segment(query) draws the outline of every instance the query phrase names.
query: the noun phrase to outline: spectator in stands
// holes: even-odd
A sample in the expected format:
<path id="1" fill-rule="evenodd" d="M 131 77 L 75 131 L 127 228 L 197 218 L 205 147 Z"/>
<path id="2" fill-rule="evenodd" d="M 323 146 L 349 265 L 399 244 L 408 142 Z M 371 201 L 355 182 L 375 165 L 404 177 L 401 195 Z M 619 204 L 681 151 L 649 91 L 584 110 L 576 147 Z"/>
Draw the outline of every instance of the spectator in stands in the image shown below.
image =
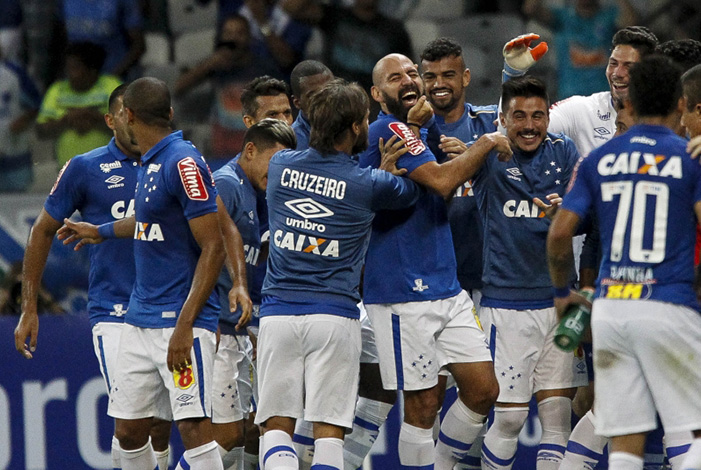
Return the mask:
<path id="1" fill-rule="evenodd" d="M 49 87 L 43 100 L 37 120 L 37 131 L 39 136 L 45 138 L 56 138 L 55 153 L 59 164 L 63 165 L 72 157 L 107 144 L 112 134 L 105 124 L 103 116 L 108 112 L 107 105 L 110 94 L 121 82 L 116 76 L 101 74 L 101 70 L 105 59 L 105 50 L 98 45 L 86 42 L 71 43 L 66 50 L 66 64 L 65 69 L 68 79 L 58 81 Z"/>
<path id="2" fill-rule="evenodd" d="M 0 47 L 4 52 L 4 57 L 15 62 L 20 62 L 23 57 L 22 30 L 21 31 L 22 17 L 22 12 L 19 0 L 0 0 L 0 30 Z"/>
<path id="3" fill-rule="evenodd" d="M 126 78 L 132 68 L 137 64 L 145 49 L 143 30 L 143 19 L 139 0 L 115 0 L 98 2 L 93 0 L 63 0 L 62 10 L 63 20 L 67 36 L 69 42 L 88 41 L 102 46 L 107 53 L 102 72 Z M 137 78 L 135 72 L 130 78 Z"/>
<path id="4" fill-rule="evenodd" d="M 212 157 L 217 158 L 231 158 L 241 150 L 244 135 L 247 128 L 243 121 L 244 111 L 241 101 L 241 96 L 247 84 L 253 79 L 262 75 L 274 75 L 278 69 L 273 61 L 265 59 L 253 46 L 253 40 L 249 23 L 243 16 L 236 14 L 227 18 L 220 27 L 214 52 L 194 67 L 182 74 L 175 83 L 174 92 L 175 96 L 180 96 L 206 80 L 212 79 L 215 93 L 215 101 L 211 111 L 212 133 Z"/>
<path id="5" fill-rule="evenodd" d="M 46 90 L 51 83 L 63 76 L 63 56 L 65 49 L 65 31 L 60 22 L 58 7 L 60 0 L 22 0 L 21 3 L 24 37 L 26 41 L 27 61 L 28 71 L 37 82 L 42 92 Z"/>
<path id="6" fill-rule="evenodd" d="M 41 97 L 36 87 L 23 68 L 15 63 L 5 60 L 3 51 L 0 47 L 0 191 L 25 191 L 32 182 L 32 165 L 28 131 L 36 116 L 41 102 Z"/>
<path id="7" fill-rule="evenodd" d="M 575 95 L 588 95 L 606 90 L 608 86 L 605 75 L 609 52 L 610 39 L 617 29 L 636 24 L 637 15 L 629 0 L 617 0 L 617 6 L 603 6 L 600 0 L 576 0 L 561 7 L 547 5 L 544 0 L 524 0 L 523 11 L 526 16 L 539 22 L 553 30 L 558 72 L 558 95 L 560 99 Z"/>

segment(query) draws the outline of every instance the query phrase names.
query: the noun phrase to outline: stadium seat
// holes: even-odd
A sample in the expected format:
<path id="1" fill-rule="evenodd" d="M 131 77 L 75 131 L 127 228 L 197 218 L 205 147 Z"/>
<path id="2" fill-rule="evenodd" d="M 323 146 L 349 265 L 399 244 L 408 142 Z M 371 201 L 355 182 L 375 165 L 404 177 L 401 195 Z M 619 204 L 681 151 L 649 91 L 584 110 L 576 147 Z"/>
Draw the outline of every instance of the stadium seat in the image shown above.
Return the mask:
<path id="1" fill-rule="evenodd" d="M 176 64 L 182 67 L 191 67 L 204 59 L 213 52 L 216 33 L 214 28 L 204 30 L 185 33 L 176 38 L 174 42 L 174 60 Z"/>
<path id="2" fill-rule="evenodd" d="M 177 36 L 183 33 L 211 28 L 216 28 L 217 22 L 218 1 L 214 0 L 210 0 L 205 6 L 194 0 L 167 0 L 169 28 L 172 34 Z"/>
<path id="3" fill-rule="evenodd" d="M 140 61 L 141 66 L 145 67 L 152 66 L 158 66 L 167 64 L 171 59 L 171 48 L 168 36 L 162 33 L 146 32 L 144 36 L 145 42 L 145 52 Z"/>

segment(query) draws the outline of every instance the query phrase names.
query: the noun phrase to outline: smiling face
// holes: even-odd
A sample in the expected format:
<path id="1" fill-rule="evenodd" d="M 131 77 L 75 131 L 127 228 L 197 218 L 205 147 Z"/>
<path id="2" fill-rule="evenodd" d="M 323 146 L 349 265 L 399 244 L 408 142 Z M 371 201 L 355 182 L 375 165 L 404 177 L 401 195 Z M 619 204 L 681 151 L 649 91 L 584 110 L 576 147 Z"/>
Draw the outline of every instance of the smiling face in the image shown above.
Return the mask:
<path id="1" fill-rule="evenodd" d="M 606 75 L 610 88 L 613 99 L 628 100 L 628 91 L 630 78 L 629 73 L 631 66 L 640 60 L 640 54 L 635 48 L 629 45 L 617 45 L 613 50 L 609 59 L 606 71 Z"/>
<path id="2" fill-rule="evenodd" d="M 435 61 L 422 60 L 423 78 L 427 98 L 437 113 L 443 115 L 461 106 L 464 101 L 464 89 L 468 86 L 470 79 L 470 74 L 469 69 L 465 69 L 464 63 L 461 56 L 447 56 Z"/>
<path id="3" fill-rule="evenodd" d="M 548 106 L 546 100 L 540 97 L 523 97 L 518 96 L 511 98 L 508 104 L 508 108 L 505 113 L 500 114 L 501 123 L 506 128 L 507 136 L 511 142 L 512 146 L 524 152 L 532 152 L 536 150 L 544 140 L 546 136 L 549 123 Z"/>
<path id="4" fill-rule="evenodd" d="M 407 57 L 399 54 L 392 54 L 380 60 L 376 66 L 373 75 L 374 85 L 371 90 L 373 98 L 380 103 L 384 110 L 392 114 L 400 120 L 405 121 L 409 110 L 415 105 L 424 91 L 424 86 L 416 65 Z"/>

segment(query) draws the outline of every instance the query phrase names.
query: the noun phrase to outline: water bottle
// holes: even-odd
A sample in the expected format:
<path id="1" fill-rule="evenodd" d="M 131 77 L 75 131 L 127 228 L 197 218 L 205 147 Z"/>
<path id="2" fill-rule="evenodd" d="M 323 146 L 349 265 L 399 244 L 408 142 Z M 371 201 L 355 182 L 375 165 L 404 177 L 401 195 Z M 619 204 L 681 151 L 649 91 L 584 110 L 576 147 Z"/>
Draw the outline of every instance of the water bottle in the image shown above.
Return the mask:
<path id="1" fill-rule="evenodd" d="M 572 351 L 577 348 L 586 329 L 589 325 L 590 321 L 591 310 L 585 306 L 580 304 L 570 304 L 567 308 L 557 328 L 554 341 L 559 348 L 565 351 Z M 594 290 L 590 288 L 584 288 L 578 293 L 591 302 L 594 295 Z"/>

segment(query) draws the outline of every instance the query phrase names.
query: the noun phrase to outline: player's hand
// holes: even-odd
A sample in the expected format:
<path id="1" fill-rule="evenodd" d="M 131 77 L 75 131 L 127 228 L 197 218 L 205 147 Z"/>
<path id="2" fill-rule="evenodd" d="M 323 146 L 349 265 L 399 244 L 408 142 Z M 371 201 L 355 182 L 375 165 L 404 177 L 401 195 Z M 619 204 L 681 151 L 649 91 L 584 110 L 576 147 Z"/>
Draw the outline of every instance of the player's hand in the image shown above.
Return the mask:
<path id="1" fill-rule="evenodd" d="M 484 134 L 480 139 L 484 138 L 490 140 L 494 145 L 492 150 L 496 152 L 498 157 L 499 161 L 505 162 L 510 160 L 513 154 L 510 141 L 507 136 L 499 132 L 492 132 L 494 133 Z"/>
<path id="2" fill-rule="evenodd" d="M 686 149 L 687 152 L 690 153 L 692 158 L 698 158 L 701 154 L 701 135 L 693 138 L 688 142 Z M 701 158 L 700 161 L 701 164 Z"/>
<path id="3" fill-rule="evenodd" d="M 378 168 L 398 176 L 405 174 L 408 170 L 397 168 L 396 163 L 401 156 L 408 152 L 408 147 L 405 145 L 406 141 L 402 139 L 398 139 L 398 136 L 394 135 L 385 144 L 383 138 L 380 138 L 378 143 L 381 154 L 381 162 Z"/>
<path id="4" fill-rule="evenodd" d="M 433 111 L 432 107 L 428 101 L 427 102 L 426 96 L 421 96 L 418 100 L 416 104 L 408 111 L 407 122 L 416 123 L 422 126 L 428 122 L 433 116 Z"/>
<path id="5" fill-rule="evenodd" d="M 467 150 L 467 146 L 464 142 L 459 139 L 455 137 L 448 137 L 444 135 L 441 135 L 440 138 L 439 148 L 444 152 L 449 159 L 452 159 L 463 153 Z"/>
<path id="6" fill-rule="evenodd" d="M 63 245 L 68 245 L 77 241 L 77 243 L 73 250 L 77 251 L 87 244 L 99 244 L 105 240 L 98 234 L 98 226 L 85 222 L 74 222 L 66 218 L 64 221 L 64 225 L 57 231 L 57 238 L 63 241 Z"/>
<path id="7" fill-rule="evenodd" d="M 541 58 L 548 52 L 548 45 L 544 41 L 532 48 L 530 46 L 533 41 L 540 38 L 539 34 L 529 33 L 517 37 L 507 42 L 503 49 L 503 54 L 506 67 L 505 68 L 507 75 L 519 75 L 524 73 Z M 517 73 L 509 73 L 509 68 Z"/>
<path id="8" fill-rule="evenodd" d="M 20 318 L 17 326 L 14 332 L 15 346 L 18 352 L 23 355 L 26 359 L 33 359 L 33 353 L 36 349 L 39 324 L 38 316 L 35 311 L 34 313 L 23 312 Z M 26 342 L 28 336 L 30 340 L 28 346 Z"/>
<path id="9" fill-rule="evenodd" d="M 566 310 L 572 305 L 583 305 L 589 309 L 592 307 L 592 302 L 591 302 L 578 292 L 574 290 L 570 290 L 569 296 L 560 298 L 556 297 L 554 300 L 554 302 L 558 317 L 558 319 L 562 319 Z"/>
<path id="10" fill-rule="evenodd" d="M 252 344 L 252 361 L 256 362 L 257 356 L 257 336 L 250 330 L 252 329 L 248 329 L 247 332 L 250 340 Z"/>
<path id="11" fill-rule="evenodd" d="M 544 202 L 539 198 L 533 198 L 533 202 L 542 210 L 544 211 L 546 217 L 552 220 L 561 204 L 563 199 L 556 193 L 552 193 L 546 196 L 546 198 L 549 204 Z"/>
<path id="12" fill-rule="evenodd" d="M 193 344 L 193 332 L 191 327 L 180 327 L 177 323 L 169 342 L 167 354 L 167 364 L 168 368 L 171 372 L 184 370 L 191 365 L 191 351 Z"/>
<path id="13" fill-rule="evenodd" d="M 252 309 L 253 307 L 252 302 L 246 288 L 240 285 L 234 285 L 229 292 L 228 295 L 230 310 L 232 313 L 236 311 L 238 306 L 240 306 L 242 310 L 242 314 L 235 328 L 238 331 L 251 321 L 252 315 Z"/>

